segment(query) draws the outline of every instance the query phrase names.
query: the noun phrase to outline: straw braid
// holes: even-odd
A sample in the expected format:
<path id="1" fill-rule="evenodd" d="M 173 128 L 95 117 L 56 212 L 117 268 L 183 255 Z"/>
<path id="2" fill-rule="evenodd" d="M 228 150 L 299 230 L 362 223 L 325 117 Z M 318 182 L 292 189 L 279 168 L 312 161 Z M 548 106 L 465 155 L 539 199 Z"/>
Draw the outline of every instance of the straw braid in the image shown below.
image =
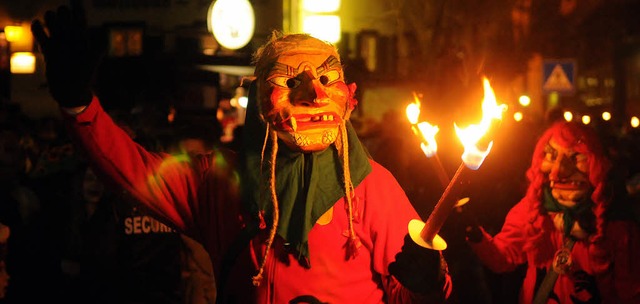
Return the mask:
<path id="1" fill-rule="evenodd" d="M 260 181 L 260 185 L 262 185 L 263 171 L 264 158 L 265 152 L 269 138 L 270 129 L 270 125 L 266 123 L 266 127 L 264 136 L 263 145 L 261 150 L 260 159 L 259 173 Z M 260 210 L 258 214 L 259 218 L 259 228 L 261 229 L 265 229 L 266 227 L 266 223 L 264 217 L 264 210 Z M 264 193 L 262 188 L 260 188 L 260 192 L 259 193 L 261 202 L 264 197 Z"/>
<path id="2" fill-rule="evenodd" d="M 258 176 L 262 177 L 262 165 L 264 162 L 264 156 L 267 144 L 269 138 L 270 130 L 270 126 L 267 122 L 266 127 L 266 129 L 264 137 L 263 145 L 261 151 L 260 170 L 260 175 Z"/>
<path id="3" fill-rule="evenodd" d="M 273 221 L 268 240 L 267 245 L 259 271 L 252 279 L 254 286 L 259 286 L 263 278 L 263 274 L 269 252 L 275 238 L 279 219 L 279 212 L 278 201 L 276 193 L 276 177 L 275 173 L 276 167 L 276 159 L 278 148 L 278 139 L 276 131 L 269 132 L 272 143 L 270 174 L 269 180 L 271 196 L 271 200 L 273 205 Z"/>
<path id="4" fill-rule="evenodd" d="M 356 235 L 353 223 L 354 216 L 353 215 L 353 203 L 352 199 L 354 188 L 352 182 L 350 173 L 349 154 L 348 149 L 349 151 L 347 132 L 345 125 L 341 124 L 339 127 L 340 133 L 340 140 L 336 141 L 336 145 L 339 153 L 342 157 L 343 172 L 344 178 L 344 184 L 347 203 L 348 220 L 350 220 L 348 224 L 349 234 L 346 249 L 346 259 L 355 258 L 358 253 L 358 248 L 362 245 L 360 240 Z"/>

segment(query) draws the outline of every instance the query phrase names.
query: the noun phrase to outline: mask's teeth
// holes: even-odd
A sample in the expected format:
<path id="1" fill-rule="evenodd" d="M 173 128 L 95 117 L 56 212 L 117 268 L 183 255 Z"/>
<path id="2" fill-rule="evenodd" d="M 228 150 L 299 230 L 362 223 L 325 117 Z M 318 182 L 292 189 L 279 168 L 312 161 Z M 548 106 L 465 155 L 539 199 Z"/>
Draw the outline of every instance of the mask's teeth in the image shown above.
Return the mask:
<path id="1" fill-rule="evenodd" d="M 295 117 L 291 117 L 290 119 L 290 123 L 293 130 L 293 131 L 297 131 L 297 122 Z"/>
<path id="2" fill-rule="evenodd" d="M 328 120 L 333 121 L 334 120 L 334 116 L 333 115 L 329 115 L 328 118 Z"/>

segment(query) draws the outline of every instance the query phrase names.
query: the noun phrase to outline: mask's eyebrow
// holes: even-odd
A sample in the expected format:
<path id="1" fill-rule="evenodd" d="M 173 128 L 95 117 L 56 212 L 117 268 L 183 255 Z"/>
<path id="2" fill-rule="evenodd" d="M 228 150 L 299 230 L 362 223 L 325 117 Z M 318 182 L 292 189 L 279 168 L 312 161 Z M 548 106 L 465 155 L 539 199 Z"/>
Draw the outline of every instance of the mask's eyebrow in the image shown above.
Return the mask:
<path id="1" fill-rule="evenodd" d="M 340 61 L 334 56 L 329 56 L 317 69 L 317 74 L 319 75 L 324 73 L 325 71 L 337 68 L 341 68 L 342 67 Z"/>
<path id="2" fill-rule="evenodd" d="M 281 75 L 296 76 L 301 72 L 298 69 L 285 64 L 279 62 L 275 62 L 269 74 L 277 74 Z M 317 74 L 321 74 L 328 70 L 339 68 L 343 67 L 342 66 L 339 60 L 334 56 L 329 56 L 320 66 L 316 68 Z"/>
<path id="3" fill-rule="evenodd" d="M 289 66 L 285 64 L 277 62 L 275 62 L 269 74 L 277 74 L 282 75 L 295 76 L 297 73 L 297 69 Z"/>

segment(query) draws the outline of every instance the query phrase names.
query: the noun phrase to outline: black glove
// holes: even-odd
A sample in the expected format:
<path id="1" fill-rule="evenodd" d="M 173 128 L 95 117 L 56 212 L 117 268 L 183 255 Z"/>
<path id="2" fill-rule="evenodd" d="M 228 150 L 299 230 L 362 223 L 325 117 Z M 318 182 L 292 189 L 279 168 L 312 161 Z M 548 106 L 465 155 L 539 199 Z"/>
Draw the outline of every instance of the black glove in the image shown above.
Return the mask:
<path id="1" fill-rule="evenodd" d="M 396 260 L 389 265 L 389 272 L 405 287 L 413 292 L 426 294 L 435 290 L 442 290 L 445 282 L 445 274 L 447 270 L 447 265 L 440 251 L 424 248 L 414 242 L 408 234 L 404 237 L 404 244 L 401 251 L 396 256 Z"/>
<path id="2" fill-rule="evenodd" d="M 45 25 L 47 33 L 39 20 L 34 20 L 31 27 L 32 32 L 41 48 L 46 64 L 46 75 L 51 95 L 61 107 L 76 107 L 90 104 L 92 98 L 91 83 L 98 61 L 98 56 L 89 46 L 86 21 L 84 12 L 78 0 L 72 0 L 71 7 L 61 6 L 55 11 L 47 11 L 44 16 Z"/>
<path id="3" fill-rule="evenodd" d="M 465 226 L 465 230 L 466 240 L 473 243 L 477 243 L 481 242 L 483 237 L 483 233 L 479 226 L 475 225 L 470 225 L 466 227 Z"/>
<path id="4" fill-rule="evenodd" d="M 483 236 L 483 232 L 480 226 L 479 222 L 477 218 L 472 210 L 470 210 L 471 206 L 465 205 L 455 208 L 456 213 L 459 224 L 459 227 L 464 227 L 464 235 L 467 241 L 474 243 L 482 242 Z"/>

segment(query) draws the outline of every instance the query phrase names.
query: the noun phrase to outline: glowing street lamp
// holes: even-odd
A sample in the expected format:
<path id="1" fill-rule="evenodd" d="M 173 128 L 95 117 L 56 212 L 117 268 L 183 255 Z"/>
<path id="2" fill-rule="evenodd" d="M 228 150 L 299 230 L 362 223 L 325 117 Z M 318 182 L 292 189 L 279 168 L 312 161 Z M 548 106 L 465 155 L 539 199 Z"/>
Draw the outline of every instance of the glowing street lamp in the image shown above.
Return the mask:
<path id="1" fill-rule="evenodd" d="M 572 113 L 569 111 L 565 111 L 563 114 L 564 119 L 568 122 L 572 121 L 573 119 L 573 113 Z"/>
<path id="2" fill-rule="evenodd" d="M 522 121 L 523 117 L 523 113 L 519 111 L 518 111 L 513 114 L 514 121 L 518 122 Z"/>
<path id="3" fill-rule="evenodd" d="M 523 105 L 521 106 L 526 107 L 530 105 L 531 101 L 530 97 L 526 95 L 521 95 L 518 100 L 520 105 Z"/>
<path id="4" fill-rule="evenodd" d="M 255 27 L 255 16 L 252 6 L 248 0 L 217 0 L 211 4 L 207 16 L 207 23 L 209 32 L 213 33 L 216 40 L 222 46 L 228 49 L 233 50 L 239 49 L 247 45 L 253 36 Z"/>

